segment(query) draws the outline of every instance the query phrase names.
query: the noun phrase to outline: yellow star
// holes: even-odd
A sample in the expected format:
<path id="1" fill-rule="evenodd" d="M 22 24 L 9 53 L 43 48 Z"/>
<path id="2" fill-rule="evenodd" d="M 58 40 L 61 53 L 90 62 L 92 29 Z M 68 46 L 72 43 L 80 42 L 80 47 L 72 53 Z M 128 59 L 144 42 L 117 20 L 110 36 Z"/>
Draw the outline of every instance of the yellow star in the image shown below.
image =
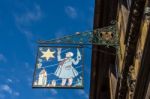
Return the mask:
<path id="1" fill-rule="evenodd" d="M 46 58 L 47 62 L 50 58 L 54 58 L 54 53 L 56 52 L 51 52 L 49 48 L 46 52 L 42 51 L 41 51 L 43 55 L 40 57 Z"/>

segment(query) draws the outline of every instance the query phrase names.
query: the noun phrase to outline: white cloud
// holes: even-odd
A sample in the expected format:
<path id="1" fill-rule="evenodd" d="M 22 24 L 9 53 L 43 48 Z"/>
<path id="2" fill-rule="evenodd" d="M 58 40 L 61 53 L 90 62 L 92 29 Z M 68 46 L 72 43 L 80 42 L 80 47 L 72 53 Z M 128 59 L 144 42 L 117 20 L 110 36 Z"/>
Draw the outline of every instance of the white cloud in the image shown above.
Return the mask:
<path id="1" fill-rule="evenodd" d="M 52 95 L 56 95 L 58 92 L 54 89 L 50 89 L 50 91 Z"/>
<path id="2" fill-rule="evenodd" d="M 27 83 L 30 88 L 32 85 L 32 79 L 29 75 L 27 78 Z"/>
<path id="3" fill-rule="evenodd" d="M 88 92 L 87 94 L 84 90 L 78 90 L 77 92 L 80 96 L 84 96 L 86 99 L 90 99 L 89 98 Z"/>
<path id="4" fill-rule="evenodd" d="M 27 62 L 25 62 L 24 65 L 27 70 L 32 71 L 34 70 L 31 68 L 33 66 L 29 66 L 31 65 Z"/>
<path id="5" fill-rule="evenodd" d="M 29 43 L 33 38 L 34 37 L 36 36 L 34 35 L 33 34 L 29 27 L 30 26 L 34 23 L 32 22 L 36 22 L 42 19 L 43 17 L 43 15 L 40 5 L 36 4 L 35 3 L 32 9 L 30 8 L 26 8 L 24 12 L 20 14 L 19 12 L 19 14 L 17 13 L 14 14 L 15 22 L 16 26 L 20 32 L 24 34 L 26 37 Z"/>
<path id="6" fill-rule="evenodd" d="M 23 31 L 25 35 L 28 39 L 32 39 L 33 35 L 34 34 L 28 31 L 24 31 L 26 30 Z"/>
<path id="7" fill-rule="evenodd" d="M 7 81 L 8 83 L 12 83 L 13 82 L 12 79 L 8 78 Z"/>
<path id="8" fill-rule="evenodd" d="M 35 39 L 37 35 L 36 35 L 33 33 L 31 33 L 33 32 L 24 27 L 18 26 L 17 25 L 18 30 L 24 35 L 28 44 L 33 56 L 35 55 L 35 51 L 34 50 L 36 46 L 36 42 L 35 44 L 36 41 L 33 39 Z M 33 42 L 34 40 L 34 44 Z"/>
<path id="9" fill-rule="evenodd" d="M 33 33 L 31 29 L 29 27 L 33 25 L 34 22 L 37 22 L 43 18 L 43 14 L 41 10 L 41 7 L 40 6 L 36 4 L 37 5 L 34 5 L 33 9 L 26 10 L 24 13 L 20 14 L 15 14 L 14 17 L 15 15 L 14 19 L 15 17 L 15 23 L 17 28 L 20 32 L 21 33 L 25 36 L 28 44 L 30 48 L 32 55 L 36 54 L 34 52 L 35 43 L 31 43 L 33 40 L 34 39 L 37 37 L 37 34 Z"/>
<path id="10" fill-rule="evenodd" d="M 20 33 L 23 33 L 26 38 L 30 48 L 33 49 L 34 48 L 34 44 L 32 43 L 31 43 L 35 36 L 30 30 L 28 30 L 25 28 L 19 27 L 21 28 L 17 28 L 22 32 Z"/>
<path id="11" fill-rule="evenodd" d="M 7 61 L 6 57 L 2 54 L 0 52 L 0 62 L 7 62 Z"/>
<path id="12" fill-rule="evenodd" d="M 21 94 L 18 92 L 14 92 L 13 95 L 15 96 L 19 96 Z"/>
<path id="13" fill-rule="evenodd" d="M 22 12 L 24 13 L 15 13 L 14 16 L 15 23 L 17 28 L 20 32 L 21 33 L 27 38 L 27 43 L 28 43 L 30 48 L 33 54 L 33 51 L 35 44 L 31 43 L 31 41 L 38 35 L 36 35 L 31 31 L 29 27 L 33 25 L 33 23 L 38 21 L 42 19 L 43 17 L 43 15 L 40 5 L 36 4 L 34 4 L 32 8 L 26 8 L 25 6 L 25 11 Z"/>
<path id="14" fill-rule="evenodd" d="M 41 9 L 39 5 L 35 4 L 33 8 L 34 9 L 29 9 L 24 12 L 25 13 L 18 15 L 19 14 L 16 15 L 15 13 L 15 19 L 17 23 L 17 24 L 25 26 L 28 25 L 30 25 L 32 22 L 40 20 L 42 17 L 42 13 Z"/>
<path id="15" fill-rule="evenodd" d="M 55 37 L 58 38 L 62 37 L 63 35 L 64 37 L 65 32 L 66 34 L 65 29 L 58 29 L 55 33 Z"/>
<path id="16" fill-rule="evenodd" d="M 10 94 L 12 94 L 12 89 L 7 85 L 4 85 L 0 86 L 0 91 L 4 91 Z"/>
<path id="17" fill-rule="evenodd" d="M 31 73 L 35 72 L 34 71 L 33 65 L 32 67 L 28 62 L 25 62 L 24 65 L 27 70 Z M 29 78 L 30 78 L 30 77 L 29 76 Z"/>
<path id="18" fill-rule="evenodd" d="M 21 81 L 17 78 L 12 76 L 10 78 L 6 78 L 6 83 L 10 85 L 13 84 L 19 83 Z"/>
<path id="19" fill-rule="evenodd" d="M 12 96 L 19 96 L 20 94 L 20 93 L 12 90 L 9 85 L 5 84 L 3 85 L 1 85 L 0 88 L 0 92 L 3 93 L 5 92 L 10 94 Z M 5 97 L 5 94 L 0 94 L 0 99 Z"/>
<path id="20" fill-rule="evenodd" d="M 77 12 L 75 8 L 71 6 L 67 6 L 65 9 L 66 14 L 73 19 L 74 19 L 78 16 Z"/>

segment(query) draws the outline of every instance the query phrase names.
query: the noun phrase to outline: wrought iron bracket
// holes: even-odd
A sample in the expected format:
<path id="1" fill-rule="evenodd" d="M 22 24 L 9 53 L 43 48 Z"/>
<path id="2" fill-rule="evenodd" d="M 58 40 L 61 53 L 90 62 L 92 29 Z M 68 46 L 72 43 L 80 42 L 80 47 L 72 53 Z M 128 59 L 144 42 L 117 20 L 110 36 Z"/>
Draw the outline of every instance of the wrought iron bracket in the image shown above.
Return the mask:
<path id="1" fill-rule="evenodd" d="M 150 21 L 150 7 L 147 6 L 144 11 L 145 16 L 146 20 Z"/>
<path id="2" fill-rule="evenodd" d="M 117 27 L 116 22 L 115 24 L 105 27 L 96 29 L 92 31 L 82 32 L 76 32 L 75 34 L 66 36 L 59 38 L 48 40 L 39 40 L 38 43 L 41 44 L 71 44 L 86 45 L 104 45 L 108 47 L 110 46 L 117 47 L 119 44 L 119 38 L 117 30 Z"/>

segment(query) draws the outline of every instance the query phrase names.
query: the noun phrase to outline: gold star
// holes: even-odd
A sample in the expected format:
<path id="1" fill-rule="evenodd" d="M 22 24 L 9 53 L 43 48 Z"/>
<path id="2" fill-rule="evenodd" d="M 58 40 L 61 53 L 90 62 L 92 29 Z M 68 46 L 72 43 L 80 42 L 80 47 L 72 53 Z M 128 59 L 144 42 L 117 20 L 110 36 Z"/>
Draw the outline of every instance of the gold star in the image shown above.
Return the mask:
<path id="1" fill-rule="evenodd" d="M 54 58 L 54 53 L 56 52 L 51 52 L 49 48 L 46 52 L 42 51 L 41 51 L 43 55 L 40 57 L 46 58 L 47 62 L 50 58 Z"/>

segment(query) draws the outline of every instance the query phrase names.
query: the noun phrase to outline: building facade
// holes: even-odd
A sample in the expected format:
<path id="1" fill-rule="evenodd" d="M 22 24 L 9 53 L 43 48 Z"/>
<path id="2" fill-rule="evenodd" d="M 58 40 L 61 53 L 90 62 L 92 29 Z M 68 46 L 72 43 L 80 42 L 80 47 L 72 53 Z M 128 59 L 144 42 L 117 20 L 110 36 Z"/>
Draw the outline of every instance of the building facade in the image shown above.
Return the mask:
<path id="1" fill-rule="evenodd" d="M 107 48 L 104 46 L 93 46 L 92 59 L 92 69 L 91 80 L 90 99 L 150 99 L 150 49 L 149 51 L 150 45 L 150 0 L 96 0 L 95 3 L 94 25 L 94 29 L 99 28 L 110 25 L 112 20 L 116 20 L 117 21 L 116 26 L 117 24 L 117 31 L 119 35 L 119 44 L 118 49 L 116 49 L 112 47 Z M 94 49 L 103 50 L 107 53 L 99 52 L 95 52 Z"/>

